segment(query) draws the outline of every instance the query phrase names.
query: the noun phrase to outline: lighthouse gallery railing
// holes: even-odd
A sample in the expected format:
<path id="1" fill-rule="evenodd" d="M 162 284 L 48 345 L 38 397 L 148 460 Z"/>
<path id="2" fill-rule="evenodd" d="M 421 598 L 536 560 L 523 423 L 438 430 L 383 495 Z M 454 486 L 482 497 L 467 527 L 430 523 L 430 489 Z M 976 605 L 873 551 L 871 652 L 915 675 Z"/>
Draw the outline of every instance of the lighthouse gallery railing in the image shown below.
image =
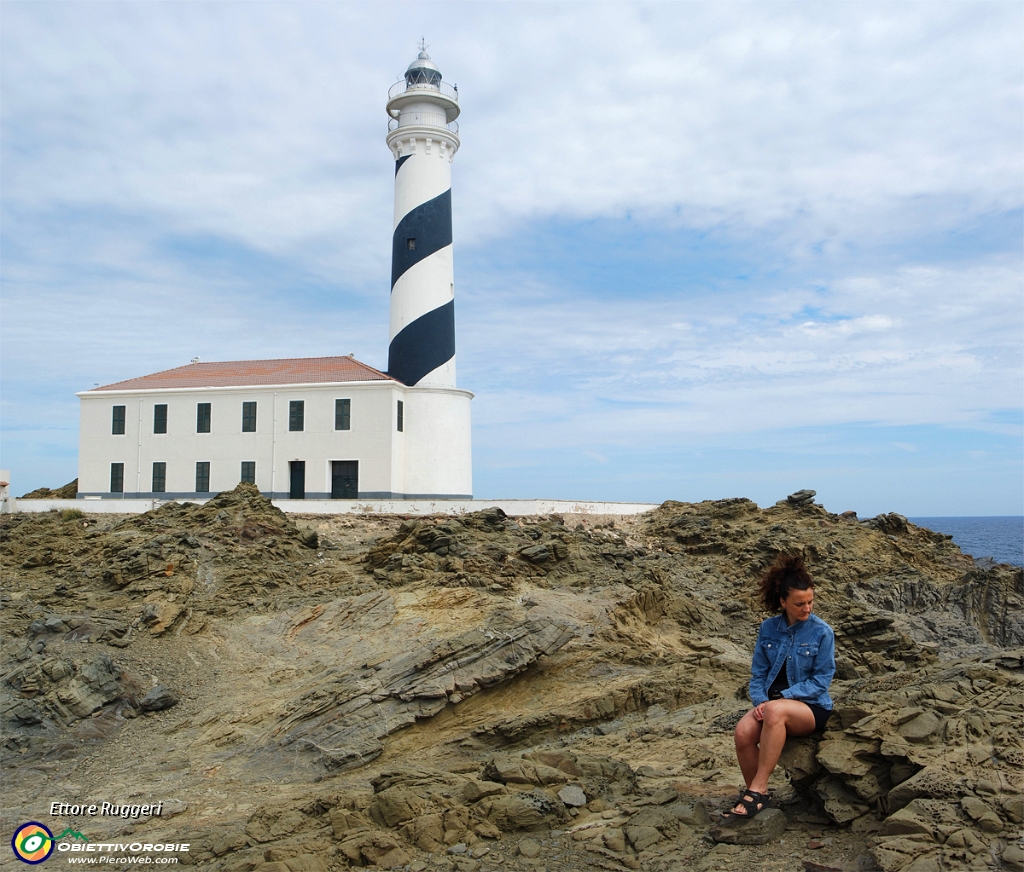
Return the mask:
<path id="1" fill-rule="evenodd" d="M 442 81 L 436 85 L 431 85 L 423 83 L 409 84 L 404 80 L 395 83 L 389 90 L 388 95 L 389 100 L 399 95 L 408 91 L 433 91 L 438 92 L 458 102 L 458 88 Z"/>

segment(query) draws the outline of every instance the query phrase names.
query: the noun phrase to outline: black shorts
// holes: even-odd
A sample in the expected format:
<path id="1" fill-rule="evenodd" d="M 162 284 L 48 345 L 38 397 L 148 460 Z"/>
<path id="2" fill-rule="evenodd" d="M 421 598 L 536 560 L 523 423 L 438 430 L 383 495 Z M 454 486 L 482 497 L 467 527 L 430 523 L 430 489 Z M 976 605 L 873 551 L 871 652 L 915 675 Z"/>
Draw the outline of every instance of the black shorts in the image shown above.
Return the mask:
<path id="1" fill-rule="evenodd" d="M 823 732 L 828 720 L 832 714 L 832 710 L 813 704 L 804 702 L 810 708 L 813 714 L 815 722 L 815 732 Z"/>

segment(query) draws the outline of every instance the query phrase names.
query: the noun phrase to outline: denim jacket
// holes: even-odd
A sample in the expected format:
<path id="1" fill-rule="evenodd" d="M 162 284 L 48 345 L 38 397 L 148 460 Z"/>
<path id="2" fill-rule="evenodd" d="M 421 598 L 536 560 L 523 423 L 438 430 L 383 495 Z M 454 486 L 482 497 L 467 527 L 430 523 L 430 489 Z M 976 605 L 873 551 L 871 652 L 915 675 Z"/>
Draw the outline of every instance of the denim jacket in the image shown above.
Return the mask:
<path id="1" fill-rule="evenodd" d="M 759 630 L 752 662 L 749 695 L 754 704 L 758 705 L 768 700 L 768 689 L 785 664 L 789 685 L 782 693 L 784 698 L 797 700 L 831 709 L 833 704 L 827 691 L 835 673 L 835 651 L 834 632 L 828 624 L 813 614 L 805 621 L 799 621 L 788 627 L 784 615 L 780 614 L 763 621 Z"/>

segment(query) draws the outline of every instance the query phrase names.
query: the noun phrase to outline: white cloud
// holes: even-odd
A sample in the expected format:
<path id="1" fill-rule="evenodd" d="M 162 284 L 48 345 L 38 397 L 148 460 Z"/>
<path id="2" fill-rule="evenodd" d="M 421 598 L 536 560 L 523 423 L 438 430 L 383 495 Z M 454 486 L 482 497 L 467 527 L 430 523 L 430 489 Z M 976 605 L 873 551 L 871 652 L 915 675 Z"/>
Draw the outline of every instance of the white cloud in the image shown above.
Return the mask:
<path id="1" fill-rule="evenodd" d="M 5 200 L 34 208 L 107 205 L 120 211 L 153 213 L 174 230 L 220 234 L 367 277 L 384 262 L 390 209 L 383 104 L 386 87 L 411 53 L 409 31 L 429 21 L 436 33 L 435 59 L 462 86 L 464 147 L 456 161 L 456 204 L 463 243 L 507 233 L 509 224 L 556 214 L 578 218 L 633 213 L 649 221 L 674 220 L 701 227 L 729 225 L 740 234 L 774 224 L 793 243 L 909 234 L 1020 205 L 1021 12 L 1014 4 L 660 4 L 505 4 L 439 7 L 402 25 L 394 5 L 230 4 L 54 5 L 7 4 L 4 35 Z"/>
<path id="2" fill-rule="evenodd" d="M 490 408 L 500 409 L 503 424 L 518 417 L 535 444 L 599 444 L 602 439 L 654 444 L 682 434 L 725 434 L 790 427 L 870 422 L 887 426 L 942 424 L 1008 431 L 988 420 L 990 410 L 1017 408 L 1024 381 L 1020 367 L 1021 275 L 1009 265 L 959 268 L 903 269 L 887 274 L 840 280 L 825 293 L 815 290 L 815 303 L 834 312 L 869 312 L 809 327 L 792 319 L 806 306 L 809 293 L 798 289 L 767 296 L 754 308 L 756 319 L 734 310 L 735 299 L 589 301 L 585 308 L 552 292 L 545 302 L 517 308 L 514 283 L 502 296 L 490 288 L 486 295 L 503 315 L 500 323 L 469 323 L 462 346 L 472 365 L 490 384 L 527 394 L 517 403 L 479 398 L 477 420 L 482 426 L 491 422 Z M 540 400 L 562 383 L 565 403 L 555 418 Z M 682 333 L 673 326 L 680 309 L 687 308 L 692 330 Z M 962 301 L 954 307 L 931 307 L 931 300 L 954 293 Z M 620 403 L 629 414 L 612 414 L 601 402 Z M 989 338 L 990 345 L 975 344 L 980 334 Z"/>
<path id="3" fill-rule="evenodd" d="M 903 222 L 945 226 L 968 215 L 1019 206 L 1020 196 L 1005 183 L 1019 174 L 1020 64 L 1018 45 L 1019 10 L 965 4 L 919 7 L 863 4 L 777 5 L 684 4 L 641 7 L 604 4 L 546 22 L 560 37 L 531 43 L 514 28 L 505 52 L 532 76 L 510 89 L 506 80 L 476 82 L 483 105 L 466 124 L 489 154 L 482 164 L 467 160 L 471 188 L 484 187 L 487 202 L 507 214 L 617 215 L 631 210 L 652 218 L 678 207 L 683 220 L 698 227 L 728 223 L 740 230 L 788 222 L 787 234 L 819 234 L 826 222 L 841 239 L 908 229 Z M 523 20 L 522 29 L 537 27 L 537 21 Z"/>

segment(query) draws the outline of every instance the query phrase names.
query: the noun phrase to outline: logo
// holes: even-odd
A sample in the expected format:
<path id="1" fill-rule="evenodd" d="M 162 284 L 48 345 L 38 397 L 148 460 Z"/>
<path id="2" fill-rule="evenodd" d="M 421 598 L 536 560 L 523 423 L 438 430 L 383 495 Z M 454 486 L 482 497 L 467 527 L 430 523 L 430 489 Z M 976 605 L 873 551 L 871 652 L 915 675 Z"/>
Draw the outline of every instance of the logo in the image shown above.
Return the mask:
<path id="1" fill-rule="evenodd" d="M 11 840 L 12 849 L 16 857 L 24 863 L 33 864 L 39 864 L 46 860 L 53 852 L 55 844 L 52 832 L 45 826 L 37 822 L 29 822 L 20 826 L 15 832 Z"/>
<path id="2" fill-rule="evenodd" d="M 43 824 L 36 822 L 29 822 L 19 827 L 12 838 L 12 849 L 16 857 L 23 862 L 30 864 L 39 864 L 49 858 L 58 842 L 66 837 L 83 842 L 90 841 L 83 834 L 70 828 L 66 828 L 60 835 L 54 838 L 51 831 Z M 61 845 L 59 850 L 65 850 L 66 846 Z"/>

